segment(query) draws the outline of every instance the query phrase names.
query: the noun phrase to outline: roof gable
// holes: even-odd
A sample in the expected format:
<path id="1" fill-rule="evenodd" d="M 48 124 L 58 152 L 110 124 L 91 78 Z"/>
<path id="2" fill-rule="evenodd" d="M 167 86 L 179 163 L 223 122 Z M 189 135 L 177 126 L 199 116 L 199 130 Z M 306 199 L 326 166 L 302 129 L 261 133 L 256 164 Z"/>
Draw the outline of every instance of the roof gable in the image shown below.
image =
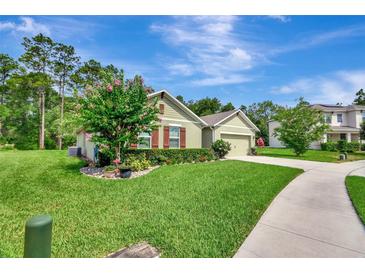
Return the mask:
<path id="1" fill-rule="evenodd" d="M 210 126 L 216 126 L 224 122 L 234 115 L 240 115 L 242 119 L 248 123 L 255 131 L 260 131 L 256 126 L 240 109 L 235 109 L 237 110 L 233 110 L 204 116 L 200 117 L 203 120 Z"/>
<path id="2" fill-rule="evenodd" d="M 167 91 L 166 90 L 162 90 L 157 92 L 149 94 L 148 93 L 148 98 L 152 98 L 158 96 L 166 96 L 169 100 L 170 101 L 187 114 L 195 120 L 205 126 L 207 126 L 207 123 L 199 117 L 187 107 L 173 96 Z"/>

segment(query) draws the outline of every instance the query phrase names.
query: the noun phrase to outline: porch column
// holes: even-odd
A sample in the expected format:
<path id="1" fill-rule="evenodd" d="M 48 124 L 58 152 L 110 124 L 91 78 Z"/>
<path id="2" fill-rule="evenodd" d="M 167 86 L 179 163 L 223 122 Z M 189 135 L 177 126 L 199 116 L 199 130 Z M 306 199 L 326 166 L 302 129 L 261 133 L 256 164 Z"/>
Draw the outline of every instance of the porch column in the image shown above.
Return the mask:
<path id="1" fill-rule="evenodd" d="M 351 142 L 351 133 L 346 133 L 346 136 L 347 142 Z"/>
<path id="2" fill-rule="evenodd" d="M 322 142 L 325 143 L 328 141 L 327 138 L 327 133 L 323 135 L 323 137 Z"/>

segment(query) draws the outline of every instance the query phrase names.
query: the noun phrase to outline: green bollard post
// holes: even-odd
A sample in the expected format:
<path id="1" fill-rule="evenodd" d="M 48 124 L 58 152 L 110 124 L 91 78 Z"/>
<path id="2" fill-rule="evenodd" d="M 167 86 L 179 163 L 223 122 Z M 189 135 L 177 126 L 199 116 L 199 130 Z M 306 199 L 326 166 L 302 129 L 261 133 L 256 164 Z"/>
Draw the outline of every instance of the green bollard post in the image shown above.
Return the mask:
<path id="1" fill-rule="evenodd" d="M 24 258 L 51 258 L 51 249 L 52 227 L 52 217 L 49 215 L 40 215 L 31 218 L 26 222 L 25 229 L 24 255 Z"/>

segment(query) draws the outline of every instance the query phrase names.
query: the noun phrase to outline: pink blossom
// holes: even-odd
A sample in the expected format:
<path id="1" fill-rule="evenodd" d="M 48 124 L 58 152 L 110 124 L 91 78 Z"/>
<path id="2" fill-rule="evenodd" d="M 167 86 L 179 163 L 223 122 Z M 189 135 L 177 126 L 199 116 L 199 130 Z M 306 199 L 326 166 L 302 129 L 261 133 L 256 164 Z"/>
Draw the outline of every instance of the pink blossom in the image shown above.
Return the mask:
<path id="1" fill-rule="evenodd" d="M 114 161 L 113 159 L 113 163 L 117 165 L 118 164 L 120 164 L 120 160 L 119 159 L 115 159 Z"/>
<path id="2" fill-rule="evenodd" d="M 112 92 L 113 88 L 113 86 L 109 84 L 107 87 L 107 91 L 110 92 Z"/>
<path id="3" fill-rule="evenodd" d="M 121 85 L 121 81 L 118 79 L 117 78 L 114 82 L 114 83 L 116 86 L 120 86 Z"/>
<path id="4" fill-rule="evenodd" d="M 260 137 L 257 141 L 257 145 L 260 147 L 264 147 L 265 145 L 264 141 L 262 137 Z"/>

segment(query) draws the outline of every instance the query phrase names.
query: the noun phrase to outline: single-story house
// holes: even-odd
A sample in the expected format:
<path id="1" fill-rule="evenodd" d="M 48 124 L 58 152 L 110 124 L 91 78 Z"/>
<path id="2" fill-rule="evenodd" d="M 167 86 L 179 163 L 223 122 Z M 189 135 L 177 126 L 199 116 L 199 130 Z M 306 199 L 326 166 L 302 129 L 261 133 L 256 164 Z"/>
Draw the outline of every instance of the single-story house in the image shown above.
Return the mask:
<path id="1" fill-rule="evenodd" d="M 149 99 L 158 98 L 157 105 L 159 109 L 159 119 L 158 128 L 153 130 L 151 134 L 147 133 L 142 134 L 138 137 L 144 140 L 141 144 L 131 145 L 131 148 L 135 148 L 152 149 L 156 148 L 171 149 L 196 148 L 209 148 L 214 141 L 218 139 L 224 139 L 232 144 L 232 149 L 228 156 L 233 156 L 246 155 L 250 153 L 250 148 L 255 146 L 255 133 L 258 129 L 241 110 L 236 110 L 199 117 L 166 90 L 162 90 L 148 95 Z M 91 160 L 95 161 L 96 150 L 94 143 L 91 142 L 91 134 L 84 131 L 80 131 L 77 136 L 77 146 L 81 148 L 82 155 Z"/>

